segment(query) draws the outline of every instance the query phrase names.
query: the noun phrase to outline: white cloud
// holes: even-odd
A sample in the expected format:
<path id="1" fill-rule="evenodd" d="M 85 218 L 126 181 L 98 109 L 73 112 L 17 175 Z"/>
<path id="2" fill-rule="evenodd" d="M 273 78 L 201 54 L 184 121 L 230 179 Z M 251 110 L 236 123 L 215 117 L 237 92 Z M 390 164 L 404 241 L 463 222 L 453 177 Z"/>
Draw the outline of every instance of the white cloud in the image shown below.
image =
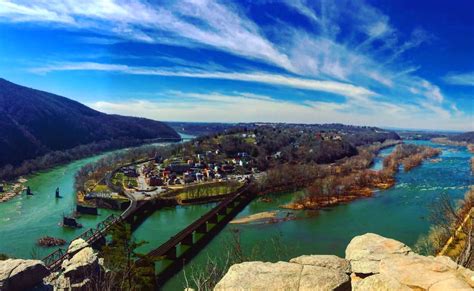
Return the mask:
<path id="1" fill-rule="evenodd" d="M 42 74 L 51 72 L 62 71 L 106 71 L 129 74 L 140 75 L 149 75 L 177 77 L 234 80 L 261 83 L 315 91 L 319 91 L 341 95 L 351 98 L 363 99 L 376 94 L 368 89 L 348 83 L 324 80 L 320 80 L 292 77 L 283 75 L 255 72 L 246 73 L 230 72 L 208 72 L 200 70 L 165 70 L 160 68 L 138 67 L 131 67 L 124 65 L 94 63 L 89 62 L 87 63 L 68 63 L 36 68 L 31 71 Z"/>
<path id="2" fill-rule="evenodd" d="M 449 84 L 456 85 L 470 86 L 474 86 L 474 72 L 468 72 L 466 73 L 451 73 L 444 77 L 444 81 Z"/>
<path id="3" fill-rule="evenodd" d="M 85 70 L 127 74 L 245 81 L 341 95 L 347 97 L 344 104 L 315 103 L 301 107 L 287 107 L 307 112 L 307 107 L 317 107 L 328 106 L 335 118 L 345 109 L 347 115 L 354 108 L 376 113 L 381 110 L 391 113 L 436 114 L 446 119 L 464 114 L 449 99 L 436 84 L 414 74 L 420 66 L 403 64 L 403 54 L 429 41 L 433 37 L 422 28 L 414 28 L 407 38 L 395 28 L 386 14 L 362 0 L 342 1 L 323 0 L 317 1 L 285 0 L 286 5 L 311 21 L 313 25 L 309 28 L 296 27 L 277 19 L 272 26 L 273 36 L 267 26 L 260 27 L 245 15 L 245 11 L 234 2 L 202 0 L 165 1 L 158 6 L 143 0 L 104 0 L 86 1 L 64 0 L 0 0 L 0 22 L 28 22 L 53 24 L 81 30 L 98 32 L 105 39 L 89 38 L 92 43 L 106 45 L 123 39 L 152 44 L 161 43 L 193 48 L 200 47 L 222 51 L 247 59 L 272 65 L 288 73 L 272 73 L 251 69 L 232 71 L 226 68 L 226 63 L 212 64 L 208 61 L 177 59 L 175 55 L 167 59 L 176 67 L 138 67 L 121 64 L 110 64 L 87 62 L 72 63 L 62 60 L 43 67 L 32 69 L 35 73 L 46 74 L 51 72 Z M 447 75 L 445 79 L 447 83 L 473 86 L 473 73 Z"/>
<path id="4" fill-rule="evenodd" d="M 40 1 L 11 1 L 5 0 L 0 2 L 0 21 L 27 22 L 50 22 L 70 25 L 77 28 L 92 28 L 126 38 L 146 42 L 161 42 L 161 34 L 165 32 L 172 36 L 184 38 L 201 45 L 209 46 L 235 54 L 263 61 L 284 68 L 289 71 L 293 70 L 290 62 L 287 56 L 276 49 L 260 32 L 257 26 L 228 5 L 224 5 L 217 2 L 204 0 L 200 1 L 187 0 L 165 7 L 165 5 L 155 6 L 136 0 L 106 0 L 88 1 L 60 0 Z M 164 42 L 169 42 L 170 38 L 166 37 Z"/>
<path id="5" fill-rule="evenodd" d="M 307 101 L 300 103 L 295 103 L 274 99 L 270 97 L 237 92 L 232 95 L 227 95 L 214 92 L 203 94 L 179 92 L 167 92 L 167 99 L 154 102 L 146 100 L 131 100 L 119 103 L 100 101 L 88 104 L 91 107 L 104 112 L 118 114 L 145 117 L 158 120 L 179 121 L 193 121 L 210 122 L 218 120 L 222 122 L 287 122 L 310 123 L 324 123 L 337 122 L 364 125 L 387 126 L 394 126 L 408 128 L 443 129 L 473 130 L 474 126 L 465 115 L 454 119 L 438 114 L 425 114 L 415 106 L 399 106 L 388 103 L 380 102 L 369 103 L 369 107 L 355 107 L 351 104 L 340 104 L 331 102 Z"/>

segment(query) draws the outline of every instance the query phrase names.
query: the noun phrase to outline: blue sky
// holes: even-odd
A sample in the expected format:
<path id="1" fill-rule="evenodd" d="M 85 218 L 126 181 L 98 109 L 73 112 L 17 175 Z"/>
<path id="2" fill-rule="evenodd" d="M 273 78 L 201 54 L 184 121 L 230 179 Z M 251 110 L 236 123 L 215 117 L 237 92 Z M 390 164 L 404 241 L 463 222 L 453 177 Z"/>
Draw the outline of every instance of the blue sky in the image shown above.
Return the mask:
<path id="1" fill-rule="evenodd" d="M 0 0 L 0 77 L 20 84 L 67 96 L 103 112 L 146 117 L 166 121 L 210 121 L 227 122 L 254 121 L 320 123 L 337 122 L 351 124 L 411 128 L 457 130 L 474 130 L 474 2 L 470 0 L 441 1 L 375 0 L 371 1 L 297 0 L 208 1 L 202 0 L 171 1 L 121 0 L 80 1 L 66 0 Z"/>

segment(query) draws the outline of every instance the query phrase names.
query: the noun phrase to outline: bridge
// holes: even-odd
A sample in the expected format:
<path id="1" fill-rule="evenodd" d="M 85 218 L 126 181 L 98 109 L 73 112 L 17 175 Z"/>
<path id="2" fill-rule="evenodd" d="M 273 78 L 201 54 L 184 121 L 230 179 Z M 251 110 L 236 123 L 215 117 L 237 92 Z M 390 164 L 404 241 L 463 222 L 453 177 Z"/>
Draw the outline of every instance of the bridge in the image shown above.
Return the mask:
<path id="1" fill-rule="evenodd" d="M 249 194 L 249 183 L 235 192 L 230 194 L 214 208 L 159 247 L 148 254 L 148 258 L 155 258 L 159 261 L 164 259 L 173 261 L 166 269 L 157 274 L 157 284 L 162 284 L 183 266 L 185 262 L 193 257 L 201 249 L 234 217 L 253 199 L 253 195 Z M 98 248 L 106 243 L 105 239 L 107 232 L 111 229 L 114 224 L 124 221 L 130 224 L 133 230 L 137 228 L 146 218 L 159 208 L 170 205 L 168 200 L 161 199 L 141 201 L 137 201 L 132 194 L 126 196 L 131 200 L 128 208 L 119 216 L 111 214 L 94 228 L 89 229 L 74 239 L 82 238 L 91 246 Z M 64 260 L 68 259 L 67 250 L 60 248 L 55 251 L 46 257 L 42 259 L 48 269 L 53 272 L 59 270 Z M 187 246 L 187 250 L 178 255 L 178 246 Z M 143 264 L 143 260 L 136 263 Z"/>
<path id="2" fill-rule="evenodd" d="M 137 261 L 137 265 L 146 265 L 150 259 L 154 261 L 155 267 L 156 283 L 158 287 L 161 286 L 187 263 L 221 231 L 229 221 L 235 217 L 254 197 L 253 191 L 249 191 L 250 184 L 247 185 L 220 202 L 217 206 L 198 219 L 157 248 L 149 252 L 146 257 L 148 259 L 141 259 Z M 166 261 L 170 263 L 161 270 L 157 270 L 156 263 Z"/>
<path id="3" fill-rule="evenodd" d="M 93 246 L 105 239 L 105 235 L 110 228 L 116 223 L 121 220 L 121 217 L 111 214 L 94 228 L 89 229 L 71 241 L 81 238 L 85 240 L 89 245 Z M 63 261 L 68 258 L 67 250 L 60 248 L 55 251 L 46 257 L 42 259 L 48 269 L 53 272 L 58 270 L 60 268 Z"/>

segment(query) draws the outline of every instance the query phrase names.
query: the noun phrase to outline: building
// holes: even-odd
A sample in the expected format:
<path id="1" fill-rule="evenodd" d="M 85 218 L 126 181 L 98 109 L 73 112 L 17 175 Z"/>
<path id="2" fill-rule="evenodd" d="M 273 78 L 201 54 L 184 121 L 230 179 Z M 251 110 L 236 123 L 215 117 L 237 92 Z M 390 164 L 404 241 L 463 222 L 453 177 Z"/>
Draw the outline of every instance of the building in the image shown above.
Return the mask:
<path id="1" fill-rule="evenodd" d="M 179 174 L 183 174 L 183 173 L 188 171 L 191 169 L 191 165 L 187 164 L 173 164 L 175 163 L 171 164 L 165 169 L 173 173 Z"/>
<path id="2" fill-rule="evenodd" d="M 163 185 L 163 181 L 160 177 L 156 175 L 153 175 L 148 178 L 148 182 L 149 186 L 161 186 Z"/>
<path id="3" fill-rule="evenodd" d="M 124 167 L 126 168 L 122 168 L 121 171 L 125 176 L 130 177 L 135 177 L 135 178 L 139 176 L 136 169 L 133 167 Z"/>

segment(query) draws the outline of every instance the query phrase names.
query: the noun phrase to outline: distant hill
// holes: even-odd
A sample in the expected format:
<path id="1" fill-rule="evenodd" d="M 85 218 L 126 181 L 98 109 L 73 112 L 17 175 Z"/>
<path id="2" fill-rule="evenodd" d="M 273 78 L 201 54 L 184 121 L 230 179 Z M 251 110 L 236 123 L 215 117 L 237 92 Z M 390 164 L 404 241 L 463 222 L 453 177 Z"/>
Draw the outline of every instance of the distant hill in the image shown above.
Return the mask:
<path id="1" fill-rule="evenodd" d="M 78 102 L 56 95 L 18 85 L 0 78 L 0 167 L 8 164 L 17 165 L 25 160 L 34 158 L 54 151 L 71 149 L 77 146 L 105 141 L 128 138 L 133 139 L 180 138 L 174 129 L 163 123 L 147 119 L 105 114 L 92 109 Z"/>
<path id="2" fill-rule="evenodd" d="M 449 137 L 450 140 L 454 141 L 463 142 L 474 143 L 474 132 L 465 132 L 465 133 L 454 135 Z"/>

